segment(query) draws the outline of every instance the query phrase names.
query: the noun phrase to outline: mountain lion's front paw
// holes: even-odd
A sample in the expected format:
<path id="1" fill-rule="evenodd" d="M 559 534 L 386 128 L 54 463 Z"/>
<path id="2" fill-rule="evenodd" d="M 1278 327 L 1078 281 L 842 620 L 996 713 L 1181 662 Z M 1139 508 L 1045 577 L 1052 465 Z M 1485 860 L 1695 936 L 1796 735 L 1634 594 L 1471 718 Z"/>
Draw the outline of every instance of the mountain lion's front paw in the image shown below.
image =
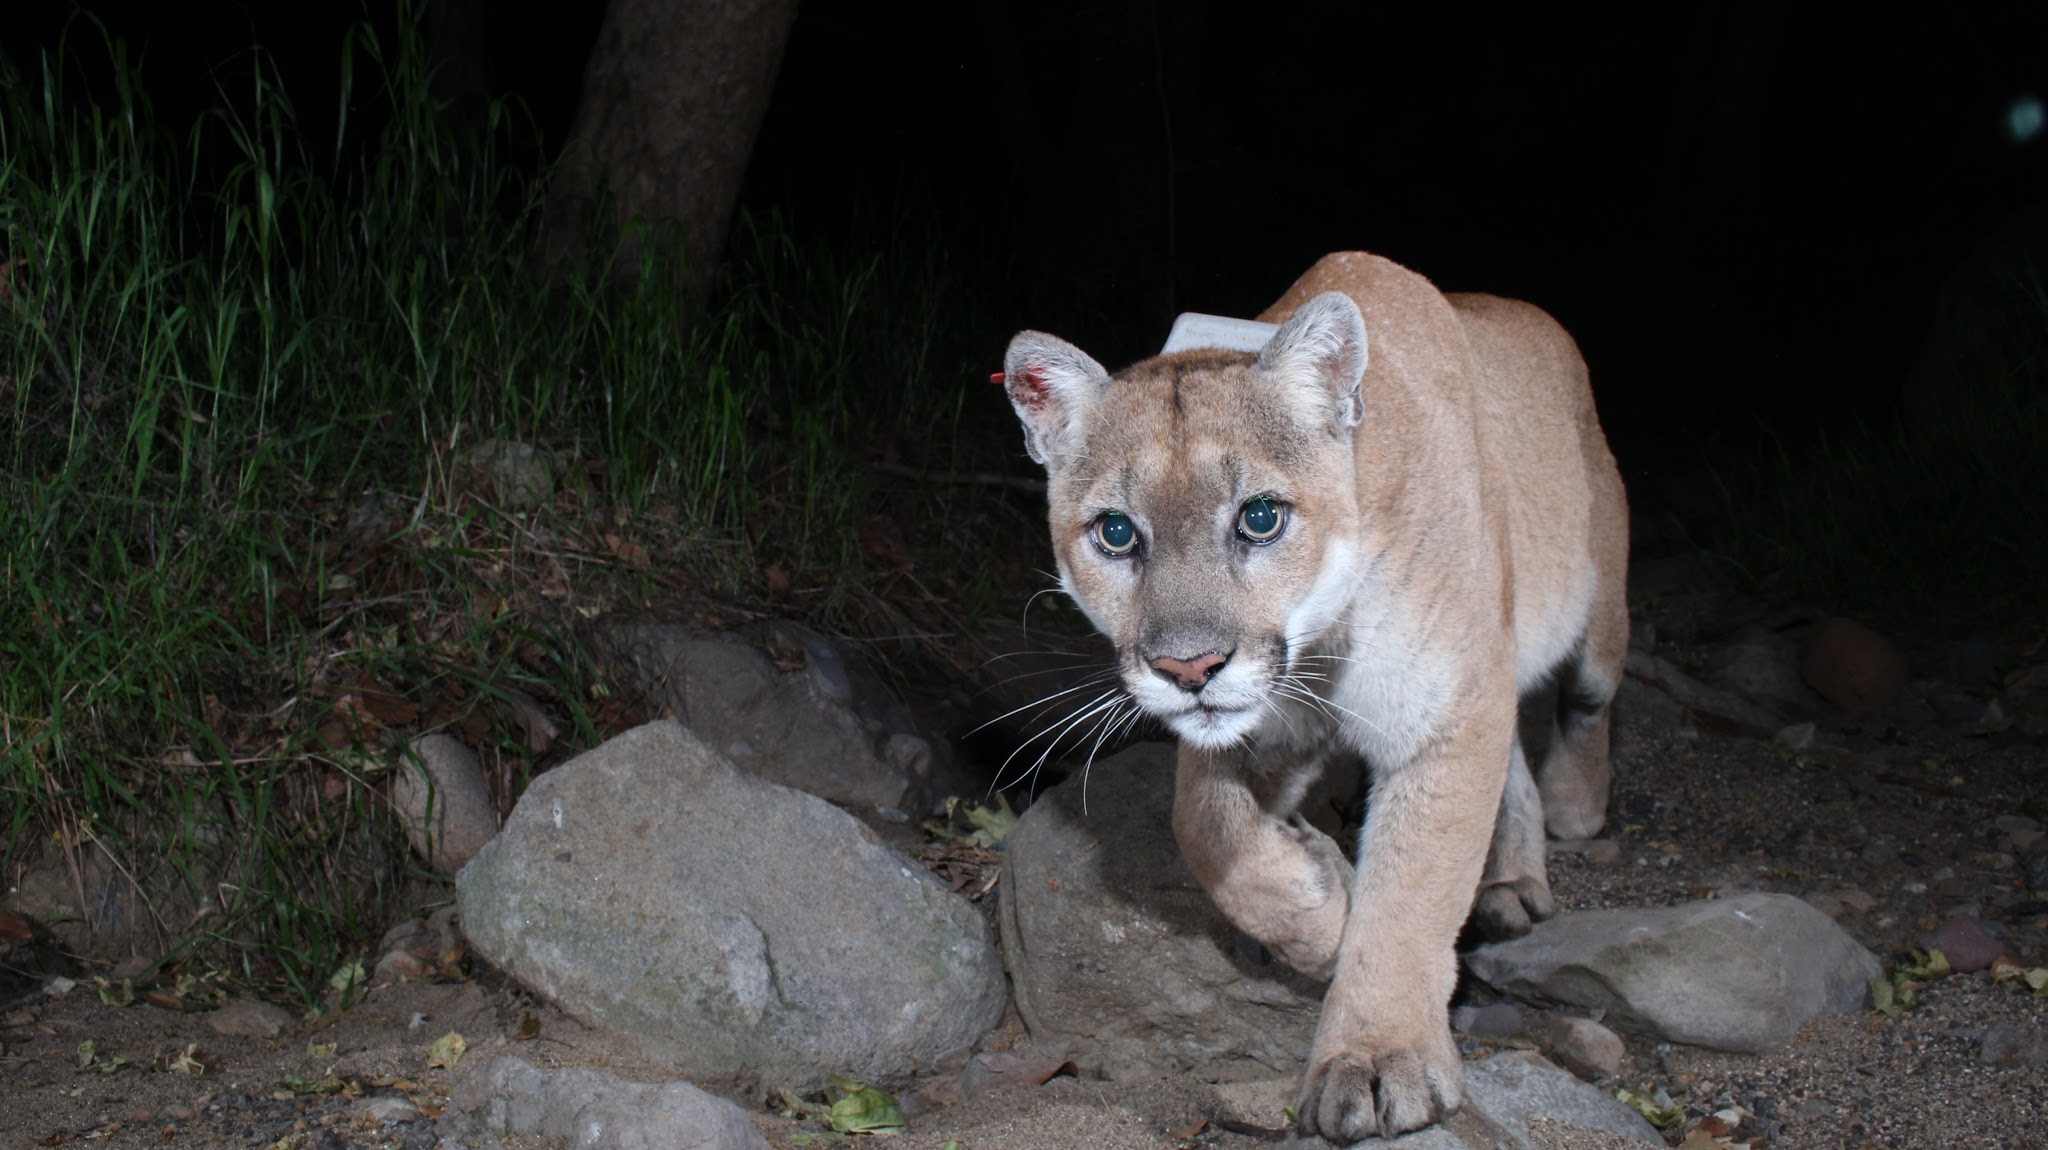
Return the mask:
<path id="1" fill-rule="evenodd" d="M 1441 1121 L 1457 1110 L 1462 1101 L 1462 1065 L 1446 1027 L 1437 1036 L 1412 1049 L 1380 1048 L 1369 1042 L 1340 1045 L 1328 1042 L 1321 1030 L 1297 1114 L 1302 1132 L 1320 1135 L 1336 1145 L 1347 1145 L 1376 1134 L 1388 1138 Z"/>

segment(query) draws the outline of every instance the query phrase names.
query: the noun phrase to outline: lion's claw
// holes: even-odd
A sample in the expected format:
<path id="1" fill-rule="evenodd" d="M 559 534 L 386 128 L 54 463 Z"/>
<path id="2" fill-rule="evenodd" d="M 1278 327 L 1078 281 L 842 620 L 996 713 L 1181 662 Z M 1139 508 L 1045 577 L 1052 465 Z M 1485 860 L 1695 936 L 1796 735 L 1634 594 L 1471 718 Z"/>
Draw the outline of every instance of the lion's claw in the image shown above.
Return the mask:
<path id="1" fill-rule="evenodd" d="M 1454 1060 L 1448 1073 L 1433 1066 L 1425 1055 L 1400 1051 L 1380 1058 L 1376 1067 L 1350 1054 L 1339 1055 L 1312 1066 L 1296 1113 L 1303 1133 L 1318 1134 L 1336 1145 L 1348 1145 L 1374 1135 L 1392 1137 L 1442 1121 L 1457 1110 L 1462 1101 L 1462 1067 Z"/>

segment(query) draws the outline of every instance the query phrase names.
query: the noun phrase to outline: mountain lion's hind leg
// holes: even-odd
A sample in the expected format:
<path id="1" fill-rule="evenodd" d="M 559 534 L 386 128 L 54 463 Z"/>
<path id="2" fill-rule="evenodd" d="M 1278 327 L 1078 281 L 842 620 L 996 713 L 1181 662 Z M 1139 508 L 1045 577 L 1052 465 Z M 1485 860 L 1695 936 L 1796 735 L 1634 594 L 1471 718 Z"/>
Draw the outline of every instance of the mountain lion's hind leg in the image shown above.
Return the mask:
<path id="1" fill-rule="evenodd" d="M 1353 870 L 1334 840 L 1299 817 L 1284 818 L 1261 805 L 1243 754 L 1234 751 L 1206 752 L 1183 743 L 1179 752 L 1173 817 L 1174 833 L 1189 867 L 1217 907 L 1238 928 L 1259 941 L 1295 971 L 1326 980 L 1333 973 L 1348 911 Z"/>
<path id="2" fill-rule="evenodd" d="M 1620 684 L 1627 653 L 1629 624 L 1625 597 L 1617 590 L 1597 604 L 1585 639 L 1565 665 L 1559 685 L 1550 744 L 1536 778 L 1549 835 L 1563 840 L 1596 837 L 1604 827 L 1611 780 L 1609 752 L 1612 702 Z"/>
<path id="3" fill-rule="evenodd" d="M 1620 478 L 1610 464 L 1594 467 L 1590 543 L 1595 583 L 1587 629 L 1577 648 L 1562 666 L 1550 746 L 1535 772 L 1549 834 L 1558 839 L 1583 839 L 1598 835 L 1605 824 L 1611 777 L 1609 742 L 1612 701 L 1622 681 L 1628 651 L 1630 624 L 1626 595 L 1628 544 L 1628 511 Z"/>
<path id="4" fill-rule="evenodd" d="M 1470 919 L 1471 929 L 1486 941 L 1518 937 L 1530 931 L 1533 922 L 1549 918 L 1556 910 L 1547 879 L 1543 803 L 1518 737 L 1512 748 L 1510 769 L 1496 820 L 1488 861 Z"/>

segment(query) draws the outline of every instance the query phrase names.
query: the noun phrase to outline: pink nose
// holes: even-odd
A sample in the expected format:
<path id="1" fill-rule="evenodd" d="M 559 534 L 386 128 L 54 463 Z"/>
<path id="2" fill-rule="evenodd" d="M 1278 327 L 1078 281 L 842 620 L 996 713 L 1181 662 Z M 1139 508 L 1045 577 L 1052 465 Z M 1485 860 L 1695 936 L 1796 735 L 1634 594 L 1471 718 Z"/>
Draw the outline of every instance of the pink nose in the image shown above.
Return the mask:
<path id="1" fill-rule="evenodd" d="M 1199 690 L 1226 662 L 1226 656 L 1212 652 L 1199 655 L 1190 661 L 1161 656 L 1150 663 L 1157 671 L 1176 680 L 1181 687 L 1191 690 Z"/>

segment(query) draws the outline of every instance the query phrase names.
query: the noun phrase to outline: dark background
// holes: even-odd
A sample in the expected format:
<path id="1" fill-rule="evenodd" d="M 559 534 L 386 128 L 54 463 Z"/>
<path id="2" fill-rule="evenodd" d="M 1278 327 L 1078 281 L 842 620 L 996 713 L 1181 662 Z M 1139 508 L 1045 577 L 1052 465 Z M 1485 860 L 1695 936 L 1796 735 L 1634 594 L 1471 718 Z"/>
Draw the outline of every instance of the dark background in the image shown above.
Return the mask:
<path id="1" fill-rule="evenodd" d="M 1511 293 L 1552 310 L 1582 341 L 1616 451 L 1638 487 L 1765 442 L 1797 446 L 1818 431 L 1895 406 L 1936 313 L 1941 283 L 2004 223 L 2007 246 L 2032 242 L 2010 222 L 2048 198 L 2048 139 L 2013 132 L 2013 109 L 2048 95 L 2048 4 L 1923 8 L 1909 22 L 1775 5 L 1670 5 L 1624 15 L 1432 5 L 1107 2 L 919 5 L 807 0 L 796 20 L 743 203 L 782 211 L 802 235 L 945 249 L 968 283 L 984 287 L 1001 326 L 1056 329 L 1114 366 L 1154 350 L 1176 310 L 1254 314 L 1323 251 L 1368 248 L 1419 269 L 1445 288 Z M 390 6 L 105 5 L 93 9 L 142 56 L 160 122 L 178 127 L 249 76 L 247 45 L 260 40 L 277 58 L 304 123 L 332 125 L 342 34 L 365 13 L 388 28 Z M 516 95 L 535 117 L 537 163 L 566 133 L 602 5 L 561 6 L 543 16 L 464 0 L 432 30 L 453 86 Z M 0 19 L 0 42 L 21 66 L 56 46 L 66 10 L 16 3 Z M 997 364 L 1005 332 L 990 332 L 987 362 Z"/>

